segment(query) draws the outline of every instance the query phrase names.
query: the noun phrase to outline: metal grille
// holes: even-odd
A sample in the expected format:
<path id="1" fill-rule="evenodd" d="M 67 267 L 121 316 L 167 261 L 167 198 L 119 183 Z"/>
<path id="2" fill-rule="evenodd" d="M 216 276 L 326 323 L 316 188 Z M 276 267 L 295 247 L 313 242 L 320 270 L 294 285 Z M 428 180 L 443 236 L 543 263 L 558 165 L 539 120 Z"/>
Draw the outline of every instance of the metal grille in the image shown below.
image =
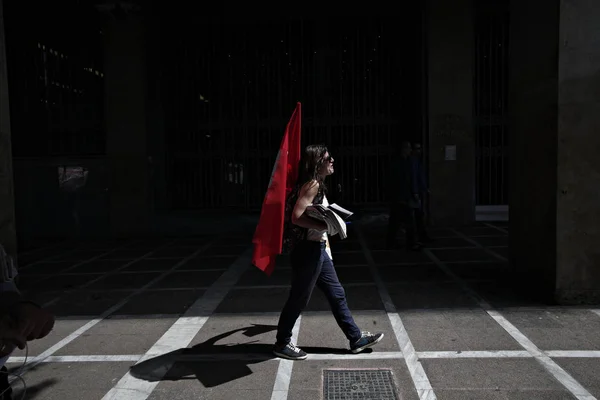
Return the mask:
<path id="1" fill-rule="evenodd" d="M 508 0 L 485 0 L 476 2 L 475 25 L 475 112 L 476 134 L 476 204 L 482 206 L 508 204 L 508 144 L 509 136 L 507 127 L 508 105 L 508 63 L 509 31 L 509 13 Z"/>
<path id="2" fill-rule="evenodd" d="M 104 109 L 103 54 L 100 16 L 93 8 L 75 0 L 68 0 L 58 4 L 46 2 L 29 3 L 14 1 L 5 2 L 5 17 L 7 48 L 7 55 L 13 146 L 14 157 L 38 157 L 84 155 L 102 155 L 105 151 Z"/>
<path id="3" fill-rule="evenodd" d="M 303 144 L 327 143 L 336 161 L 336 173 L 329 182 L 331 200 L 340 201 L 349 206 L 384 203 L 386 167 L 394 145 L 404 139 L 420 138 L 421 112 L 420 45 L 420 18 L 407 17 L 405 22 L 396 18 L 347 18 L 329 21 L 297 18 L 255 19 L 235 17 L 182 20 L 181 13 L 177 15 L 177 24 L 164 21 L 163 39 L 166 119 L 167 178 L 171 209 L 234 207 L 256 209 L 261 206 L 284 129 L 297 101 L 303 102 Z M 411 37 L 400 45 L 399 40 L 404 37 Z"/>
<path id="4" fill-rule="evenodd" d="M 335 370 L 327 369 L 323 371 L 323 395 L 325 400 L 352 400 L 356 399 L 367 400 L 395 400 L 399 398 L 394 382 L 392 371 L 383 369 L 379 370 Z"/>

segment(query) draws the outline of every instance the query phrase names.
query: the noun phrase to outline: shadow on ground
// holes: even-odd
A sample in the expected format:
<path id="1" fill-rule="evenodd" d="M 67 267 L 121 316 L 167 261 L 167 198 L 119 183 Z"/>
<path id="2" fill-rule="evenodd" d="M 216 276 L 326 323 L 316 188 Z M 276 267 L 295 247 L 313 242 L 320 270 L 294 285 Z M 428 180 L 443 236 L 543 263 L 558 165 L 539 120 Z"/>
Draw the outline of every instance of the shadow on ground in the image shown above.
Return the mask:
<path id="1" fill-rule="evenodd" d="M 151 382 L 164 381 L 176 381 L 188 379 L 197 379 L 207 388 L 218 386 L 252 374 L 249 365 L 266 361 L 276 358 L 271 352 L 273 345 L 253 342 L 231 345 L 216 345 L 217 342 L 237 332 L 241 332 L 248 338 L 275 331 L 277 327 L 273 325 L 260 325 L 254 324 L 251 326 L 229 331 L 216 336 L 204 342 L 190 348 L 183 348 L 142 362 L 132 367 L 129 373 L 134 377 Z M 303 346 L 304 350 L 312 354 L 350 354 L 349 350 L 323 347 L 309 347 Z M 365 353 L 372 352 L 369 348 Z M 211 360 L 212 355 L 215 359 Z"/>

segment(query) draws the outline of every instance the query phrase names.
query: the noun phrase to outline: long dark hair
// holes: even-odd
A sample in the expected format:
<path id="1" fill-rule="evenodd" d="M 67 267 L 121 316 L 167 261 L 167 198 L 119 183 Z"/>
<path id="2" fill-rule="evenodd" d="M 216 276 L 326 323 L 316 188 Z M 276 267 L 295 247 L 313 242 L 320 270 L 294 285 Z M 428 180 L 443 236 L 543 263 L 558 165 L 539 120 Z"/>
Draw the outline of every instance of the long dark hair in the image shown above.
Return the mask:
<path id="1" fill-rule="evenodd" d="M 326 187 L 323 178 L 319 173 L 319 172 L 326 161 L 324 157 L 328 150 L 324 144 L 318 144 L 316 145 L 309 145 L 305 148 L 300 160 L 299 171 L 299 178 L 298 183 L 302 185 L 310 181 L 315 180 L 319 183 L 319 191 L 326 191 Z"/>

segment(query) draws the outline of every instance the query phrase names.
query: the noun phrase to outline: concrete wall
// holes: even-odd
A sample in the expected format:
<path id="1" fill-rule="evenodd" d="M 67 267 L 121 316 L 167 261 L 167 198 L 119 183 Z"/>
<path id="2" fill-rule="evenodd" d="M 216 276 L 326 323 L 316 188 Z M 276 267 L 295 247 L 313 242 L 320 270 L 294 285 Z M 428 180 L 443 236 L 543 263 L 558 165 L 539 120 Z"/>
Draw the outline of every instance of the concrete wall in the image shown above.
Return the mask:
<path id="1" fill-rule="evenodd" d="M 550 295 L 555 283 L 556 231 L 556 165 L 558 66 L 558 0 L 528 0 L 519 2 L 511 2 L 510 29 L 510 68 L 509 77 L 510 181 L 509 193 L 510 213 L 510 260 L 515 269 L 518 282 Z M 528 284 L 536 281 L 535 285 Z"/>
<path id="2" fill-rule="evenodd" d="M 430 211 L 432 219 L 436 225 L 454 224 L 467 224 L 475 221 L 475 150 L 473 108 L 473 39 L 474 41 L 472 6 L 471 0 L 446 1 L 442 0 L 428 0 L 426 10 L 428 76 L 429 159 L 431 199 Z M 457 156 L 455 161 L 445 161 L 445 149 L 446 145 L 456 145 Z"/>
<path id="3" fill-rule="evenodd" d="M 8 89 L 4 23 L 3 6 L 3 1 L 0 0 L 0 242 L 5 248 L 10 255 L 16 255 L 17 248 L 14 205 L 12 159 L 12 153 Z"/>
<path id="4" fill-rule="evenodd" d="M 557 197 L 556 238 L 557 242 L 556 279 L 557 298 L 564 302 L 594 301 L 600 302 L 600 105 L 600 5 L 597 0 L 562 0 L 560 6 L 560 19 L 558 73 L 558 88 Z"/>
<path id="5" fill-rule="evenodd" d="M 511 13 L 511 58 L 510 91 L 511 137 L 510 242 L 511 260 L 515 268 L 515 276 L 528 291 L 537 290 L 562 303 L 600 302 L 600 159 L 597 154 L 600 149 L 600 32 L 600 10 L 595 1 L 527 0 L 513 3 Z"/>

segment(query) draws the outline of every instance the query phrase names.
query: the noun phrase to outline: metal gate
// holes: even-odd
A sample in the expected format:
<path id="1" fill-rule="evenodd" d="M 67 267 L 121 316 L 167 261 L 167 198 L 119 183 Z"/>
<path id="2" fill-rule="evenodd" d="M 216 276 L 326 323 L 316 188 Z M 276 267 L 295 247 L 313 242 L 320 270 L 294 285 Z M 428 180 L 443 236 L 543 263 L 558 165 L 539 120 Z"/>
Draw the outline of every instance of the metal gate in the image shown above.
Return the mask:
<path id="1" fill-rule="evenodd" d="M 475 2 L 475 74 L 474 79 L 475 97 L 476 155 L 476 203 L 479 211 L 507 210 L 508 198 L 508 143 L 509 137 L 507 120 L 508 114 L 508 64 L 509 32 L 509 9 L 508 0 L 486 0 Z"/>
<path id="2" fill-rule="evenodd" d="M 5 2 L 5 9 L 8 71 L 13 139 L 13 153 L 15 157 L 49 157 L 95 155 L 103 155 L 105 151 L 106 134 L 104 128 L 104 114 L 103 47 L 101 29 L 101 17 L 92 6 L 86 6 L 75 0 L 69 0 L 54 4 L 39 2 L 28 3 L 11 1 Z"/>
<path id="3" fill-rule="evenodd" d="M 164 98 L 166 120 L 167 182 L 171 209 L 232 207 L 255 209 L 261 206 L 284 129 L 297 101 L 303 102 L 303 143 L 326 142 L 336 160 L 336 173 L 329 182 L 330 196 L 349 205 L 373 205 L 385 202 L 386 168 L 394 145 L 404 139 L 421 137 L 421 63 L 420 18 L 403 18 L 353 18 L 321 20 L 299 18 L 245 19 L 229 15 L 227 19 L 201 18 L 182 20 L 180 14 L 176 30 L 170 21 L 163 20 Z"/>
<path id="4" fill-rule="evenodd" d="M 79 233 L 98 233 L 107 228 L 108 214 L 106 189 L 108 178 L 105 159 L 106 135 L 104 127 L 104 101 L 102 18 L 92 5 L 76 0 L 67 0 L 59 2 L 30 2 L 4 1 L 10 107 L 17 222 L 19 236 L 47 236 L 68 234 L 80 229 Z M 89 176 L 85 186 L 75 195 L 60 190 L 59 175 L 65 167 L 86 168 Z"/>

